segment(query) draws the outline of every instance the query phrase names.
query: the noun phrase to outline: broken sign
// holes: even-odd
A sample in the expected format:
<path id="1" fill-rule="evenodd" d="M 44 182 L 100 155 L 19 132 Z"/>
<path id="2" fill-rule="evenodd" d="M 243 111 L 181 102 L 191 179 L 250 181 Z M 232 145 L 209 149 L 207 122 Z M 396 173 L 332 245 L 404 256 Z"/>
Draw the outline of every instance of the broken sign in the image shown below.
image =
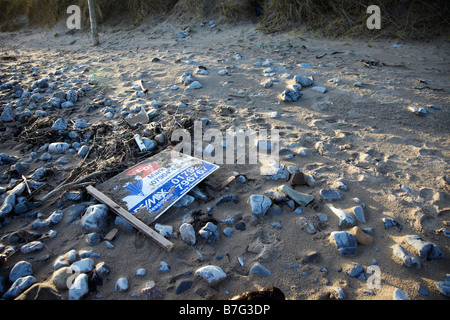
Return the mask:
<path id="1" fill-rule="evenodd" d="M 181 198 L 199 183 L 213 172 L 219 168 L 217 165 L 169 150 L 166 150 L 156 155 L 155 155 L 109 180 L 97 187 L 102 192 L 111 198 L 116 200 L 119 205 L 128 210 L 128 212 L 135 215 L 138 214 L 140 219 L 150 223 L 154 221 Z"/>

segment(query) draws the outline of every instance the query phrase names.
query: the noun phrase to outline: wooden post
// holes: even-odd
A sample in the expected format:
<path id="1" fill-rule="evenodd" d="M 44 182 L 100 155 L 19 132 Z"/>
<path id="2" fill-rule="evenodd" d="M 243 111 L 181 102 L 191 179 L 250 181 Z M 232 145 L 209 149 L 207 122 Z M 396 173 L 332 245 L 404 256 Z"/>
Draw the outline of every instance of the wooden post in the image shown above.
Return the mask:
<path id="1" fill-rule="evenodd" d="M 90 17 L 91 28 L 93 44 L 95 46 L 99 45 L 99 40 L 97 23 L 95 11 L 95 7 L 94 0 L 88 0 L 89 13 Z"/>
<path id="2" fill-rule="evenodd" d="M 165 249 L 169 252 L 173 249 L 173 243 L 169 241 L 161 235 L 148 226 L 124 209 L 117 204 L 111 199 L 101 192 L 92 186 L 88 186 L 87 189 L 88 193 L 95 197 L 99 201 L 106 205 L 110 208 L 117 214 L 123 218 L 141 232 L 153 239 L 156 243 Z"/>

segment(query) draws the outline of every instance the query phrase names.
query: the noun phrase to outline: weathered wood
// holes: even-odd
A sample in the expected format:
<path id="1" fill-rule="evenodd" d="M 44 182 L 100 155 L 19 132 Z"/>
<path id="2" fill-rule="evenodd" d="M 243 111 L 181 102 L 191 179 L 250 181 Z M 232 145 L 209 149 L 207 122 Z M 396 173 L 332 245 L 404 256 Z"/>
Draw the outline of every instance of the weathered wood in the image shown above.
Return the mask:
<path id="1" fill-rule="evenodd" d="M 96 17 L 94 0 L 88 0 L 88 4 L 90 17 L 91 28 L 93 44 L 95 46 L 99 45 L 99 42 L 98 29 Z"/>
<path id="2" fill-rule="evenodd" d="M 173 243 L 169 241 L 140 220 L 135 217 L 130 213 L 117 204 L 112 200 L 104 194 L 92 186 L 88 186 L 85 190 L 99 201 L 111 208 L 114 212 L 120 216 L 133 226 L 143 233 L 151 238 L 158 244 L 168 251 L 170 252 L 173 247 Z"/>

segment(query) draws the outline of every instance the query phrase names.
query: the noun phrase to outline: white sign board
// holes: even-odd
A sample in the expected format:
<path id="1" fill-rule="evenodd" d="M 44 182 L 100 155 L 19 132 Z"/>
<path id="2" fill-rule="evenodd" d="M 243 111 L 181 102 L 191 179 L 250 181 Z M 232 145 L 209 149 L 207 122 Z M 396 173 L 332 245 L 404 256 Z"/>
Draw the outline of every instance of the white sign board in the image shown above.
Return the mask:
<path id="1" fill-rule="evenodd" d="M 135 214 L 139 213 L 140 217 L 147 216 L 145 221 L 154 221 L 182 197 L 214 171 L 219 168 L 217 165 L 169 150 L 165 150 L 116 176 L 97 187 L 97 189 L 116 201 L 119 205 L 128 210 L 131 214 Z M 149 215 L 144 215 L 144 211 Z"/>

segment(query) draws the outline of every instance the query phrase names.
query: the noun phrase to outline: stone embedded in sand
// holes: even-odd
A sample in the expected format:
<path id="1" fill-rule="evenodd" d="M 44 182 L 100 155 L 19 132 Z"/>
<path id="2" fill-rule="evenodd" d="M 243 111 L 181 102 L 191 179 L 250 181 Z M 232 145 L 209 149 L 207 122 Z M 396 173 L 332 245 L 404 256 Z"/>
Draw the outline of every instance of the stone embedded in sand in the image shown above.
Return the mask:
<path id="1" fill-rule="evenodd" d="M 146 287 L 141 290 L 142 295 L 146 296 L 148 300 L 162 300 L 164 296 L 161 291 L 157 288 L 155 282 L 153 281 L 151 281 L 146 284 Z"/>
<path id="2" fill-rule="evenodd" d="M 366 223 L 366 222 L 363 209 L 361 206 L 356 206 L 348 210 L 352 212 L 354 212 L 353 213 L 358 221 L 360 221 L 364 223 Z"/>
<path id="3" fill-rule="evenodd" d="M 397 227 L 399 232 L 401 231 L 403 227 L 396 221 L 394 219 L 386 218 L 382 218 L 382 220 L 385 226 L 385 229 L 387 229 L 391 227 Z"/>
<path id="4" fill-rule="evenodd" d="M 357 240 L 359 244 L 367 245 L 371 243 L 372 243 L 373 239 L 370 235 L 366 233 L 358 227 L 356 226 L 349 230 L 349 233 L 353 234 Z"/>
<path id="5" fill-rule="evenodd" d="M 30 275 L 29 276 L 21 277 L 16 280 L 10 287 L 2 297 L 2 299 L 6 300 L 13 299 L 17 297 L 23 292 L 33 285 L 36 281 L 36 278 Z"/>
<path id="6" fill-rule="evenodd" d="M 333 213 L 339 218 L 339 227 L 354 225 L 354 220 L 352 216 L 345 211 L 334 207 L 335 206 L 329 205 L 328 206 Z"/>
<path id="7" fill-rule="evenodd" d="M 51 143 L 48 147 L 48 152 L 51 154 L 63 154 L 67 152 L 69 150 L 70 146 L 68 143 L 62 142 L 54 142 L 56 143 Z"/>
<path id="8" fill-rule="evenodd" d="M 93 231 L 91 232 L 100 231 L 106 231 L 108 225 L 109 215 L 109 210 L 107 206 L 103 204 L 95 204 L 97 205 L 92 205 L 87 208 L 86 211 L 81 220 L 81 224 L 83 229 L 87 231 Z"/>
<path id="9" fill-rule="evenodd" d="M 281 100 L 287 102 L 295 102 L 299 100 L 302 95 L 299 91 L 295 91 L 288 89 L 281 93 Z"/>
<path id="10" fill-rule="evenodd" d="M 295 172 L 292 176 L 290 180 L 290 184 L 293 186 L 300 185 L 305 185 L 306 183 L 306 179 L 303 173 L 301 172 Z"/>
<path id="11" fill-rule="evenodd" d="M 265 267 L 259 262 L 255 262 L 257 263 L 254 263 L 249 272 L 249 275 L 254 274 L 256 274 L 264 276 L 271 276 L 272 272 Z"/>
<path id="12" fill-rule="evenodd" d="M 78 93 L 74 90 L 69 90 L 67 93 L 66 100 L 72 102 L 72 103 L 76 103 L 78 100 Z"/>
<path id="13" fill-rule="evenodd" d="M 201 237 L 205 239 L 207 243 L 211 243 L 219 240 L 219 231 L 217 226 L 211 222 L 208 222 L 204 227 L 200 229 L 199 234 Z"/>
<path id="14" fill-rule="evenodd" d="M 203 86 L 200 82 L 196 81 L 193 81 L 189 86 L 188 88 L 191 89 L 199 89 L 203 87 Z"/>
<path id="15" fill-rule="evenodd" d="M 438 281 L 434 283 L 436 287 L 439 291 L 442 294 L 448 297 L 450 297 L 450 276 L 448 273 L 445 278 L 444 281 Z"/>
<path id="16" fill-rule="evenodd" d="M 118 279 L 115 285 L 115 291 L 123 292 L 127 290 L 128 290 L 129 286 L 128 281 L 128 279 L 123 277 Z"/>
<path id="17" fill-rule="evenodd" d="M 304 206 L 308 205 L 308 204 L 314 200 L 314 196 L 302 193 L 299 192 L 286 185 L 282 185 L 280 188 L 280 192 L 281 191 L 298 204 Z"/>
<path id="18" fill-rule="evenodd" d="M 335 243 L 336 244 L 339 251 L 343 256 L 348 255 L 354 254 L 356 253 L 357 243 L 357 239 L 351 234 L 347 232 L 343 231 L 333 231 L 335 232 L 331 232 L 330 237 Z"/>
<path id="19" fill-rule="evenodd" d="M 269 209 L 272 204 L 272 202 L 268 197 L 261 195 L 251 195 L 249 198 L 249 202 L 253 213 L 256 215 L 265 215 Z"/>
<path id="20" fill-rule="evenodd" d="M 420 266 L 420 262 L 418 258 L 413 256 L 401 246 L 399 244 L 395 244 L 393 247 L 393 253 L 394 257 L 398 258 L 402 263 L 402 265 L 408 268 L 414 267 L 419 268 Z"/>
<path id="21" fill-rule="evenodd" d="M 195 81 L 194 77 L 193 77 L 191 72 L 185 72 L 181 77 L 181 81 L 185 86 L 189 85 Z"/>
<path id="22" fill-rule="evenodd" d="M 424 260 L 434 260 L 443 259 L 443 253 L 439 247 L 433 243 L 426 241 L 422 240 L 419 236 L 415 235 L 404 236 L 404 241 L 414 248 L 419 255 L 420 258 Z"/>
<path id="23" fill-rule="evenodd" d="M 397 288 L 394 291 L 393 296 L 393 300 L 409 300 L 405 293 L 401 290 Z"/>
<path id="24" fill-rule="evenodd" d="M 200 277 L 207 281 L 209 285 L 213 285 L 217 284 L 223 280 L 227 277 L 226 273 L 218 266 L 210 265 L 199 268 L 199 269 L 196 270 L 195 274 Z"/>
<path id="25" fill-rule="evenodd" d="M 10 282 L 14 282 L 19 278 L 27 276 L 33 274 L 33 268 L 31 264 L 29 262 L 25 261 L 18 261 L 11 270 L 9 276 L 9 280 Z"/>
<path id="26" fill-rule="evenodd" d="M 326 200 L 331 201 L 342 198 L 342 194 L 336 189 L 323 189 L 320 191 L 320 195 Z"/>
<path id="27" fill-rule="evenodd" d="M 68 124 L 69 123 L 65 120 L 61 118 L 57 120 L 56 120 L 54 124 L 51 126 L 52 130 L 65 130 L 67 128 Z"/>
<path id="28" fill-rule="evenodd" d="M 296 225 L 307 232 L 312 235 L 316 233 L 317 232 L 315 227 L 311 221 L 308 218 L 304 217 L 300 217 L 296 219 Z"/>
<path id="29" fill-rule="evenodd" d="M 39 241 L 33 241 L 26 244 L 21 247 L 21 252 L 25 254 L 31 253 L 32 252 L 37 251 L 43 248 L 43 243 Z"/>
<path id="30" fill-rule="evenodd" d="M 75 279 L 72 285 L 69 289 L 69 300 L 79 300 L 89 292 L 88 278 L 87 274 L 84 273 L 80 273 Z"/>
<path id="31" fill-rule="evenodd" d="M 307 77 L 298 75 L 294 77 L 295 81 L 301 85 L 303 87 L 307 87 L 312 85 L 313 84 L 313 80 L 309 77 Z"/>
<path id="32" fill-rule="evenodd" d="M 11 194 L 7 196 L 3 202 L 2 206 L 0 208 L 0 218 L 4 218 L 8 216 L 13 210 L 16 200 L 16 196 L 15 194 Z"/>
<path id="33" fill-rule="evenodd" d="M 311 89 L 313 90 L 320 93 L 324 94 L 327 90 L 325 87 L 319 86 L 315 86 Z"/>

